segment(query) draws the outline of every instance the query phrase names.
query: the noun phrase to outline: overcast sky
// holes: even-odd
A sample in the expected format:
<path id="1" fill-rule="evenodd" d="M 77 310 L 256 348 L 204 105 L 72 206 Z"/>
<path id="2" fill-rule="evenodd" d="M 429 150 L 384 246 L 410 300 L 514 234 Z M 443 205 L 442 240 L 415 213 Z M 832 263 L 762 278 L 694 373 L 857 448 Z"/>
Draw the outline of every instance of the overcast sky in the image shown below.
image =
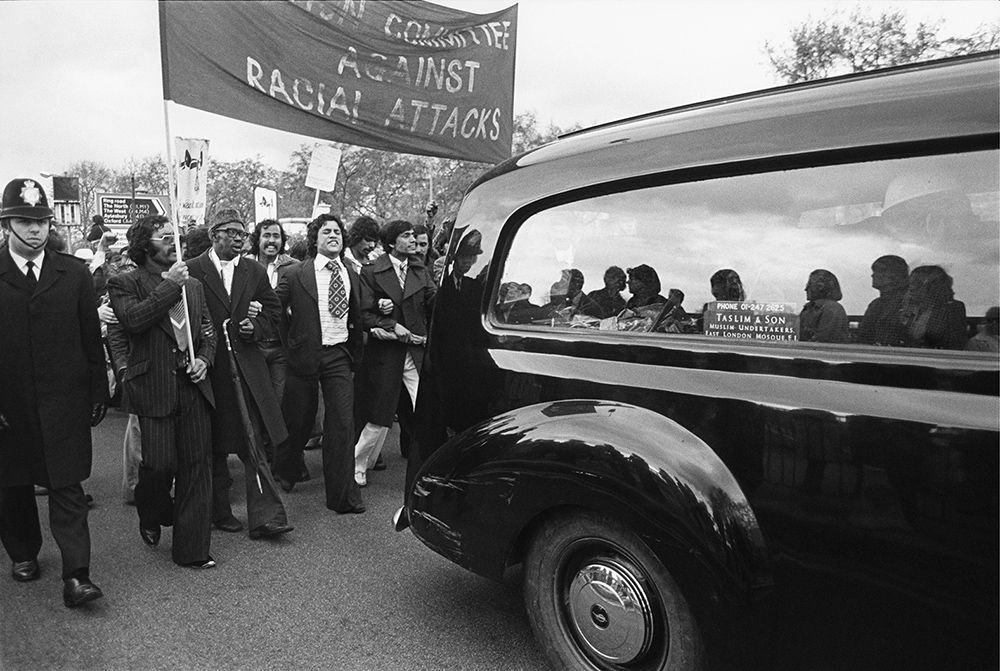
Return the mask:
<path id="1" fill-rule="evenodd" d="M 690 2 L 656 0 L 520 0 L 514 104 L 515 112 L 534 111 L 542 125 L 586 126 L 658 109 L 777 85 L 762 50 L 765 41 L 783 41 L 792 26 L 836 8 L 848 13 L 855 3 L 790 1 Z M 127 159 L 165 153 L 164 109 L 161 88 L 156 0 L 0 1 L 0 180 L 60 171 L 79 159 L 101 161 L 116 169 Z M 231 161 L 258 155 L 277 168 L 286 169 L 291 151 L 312 140 L 170 105 L 170 135 L 209 138 L 213 157 Z M 966 35 L 983 22 L 1000 20 L 1000 2 L 978 1 L 861 3 L 877 11 L 890 6 L 904 10 L 913 20 L 941 19 L 943 35 Z M 510 0 L 445 0 L 441 4 L 479 14 L 514 5 Z"/>

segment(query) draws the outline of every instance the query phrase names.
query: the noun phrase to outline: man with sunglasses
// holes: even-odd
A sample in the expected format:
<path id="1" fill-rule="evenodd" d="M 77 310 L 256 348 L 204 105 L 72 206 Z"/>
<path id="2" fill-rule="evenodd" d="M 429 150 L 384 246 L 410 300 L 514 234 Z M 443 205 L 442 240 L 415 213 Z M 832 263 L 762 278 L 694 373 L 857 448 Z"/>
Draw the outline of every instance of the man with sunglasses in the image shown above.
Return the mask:
<path id="1" fill-rule="evenodd" d="M 91 428 L 103 419 L 108 392 L 96 302 L 89 270 L 75 259 L 46 249 L 53 215 L 42 187 L 32 179 L 15 179 L 4 188 L 0 224 L 7 235 L 7 245 L 0 253 L 0 349 L 6 357 L 0 371 L 0 539 L 12 561 L 11 578 L 22 583 L 40 578 L 38 555 L 43 542 L 33 486 L 39 485 L 47 488 L 50 531 L 61 551 L 64 605 L 71 608 L 102 597 L 102 591 L 89 580 L 90 542 L 86 496 L 81 483 L 90 476 L 92 456 Z"/>
<path id="2" fill-rule="evenodd" d="M 248 234 L 243 218 L 234 208 L 221 208 L 210 217 L 209 232 L 213 247 L 188 263 L 190 275 L 205 284 L 207 304 L 220 339 L 210 375 L 216 401 L 212 417 L 213 465 L 213 525 L 222 531 L 239 532 L 244 526 L 233 514 L 229 494 L 231 480 L 228 468 L 228 454 L 237 454 L 244 463 L 249 534 L 251 538 L 273 537 L 291 531 L 286 512 L 263 449 L 265 431 L 275 446 L 284 443 L 288 434 L 260 342 L 276 331 L 281 318 L 281 307 L 264 267 L 252 258 L 242 255 Z M 249 436 L 244 416 L 249 416 L 254 436 Z M 242 391 L 242 400 L 233 378 L 238 378 Z M 259 310 L 250 311 L 251 301 L 260 306 Z"/>
<path id="3" fill-rule="evenodd" d="M 121 409 L 139 417 L 142 455 L 134 497 L 139 520 L 139 533 L 143 542 L 152 548 L 159 544 L 162 526 L 173 526 L 171 555 L 176 564 L 196 569 L 211 569 L 217 564 L 209 553 L 211 524 L 210 420 L 208 412 L 215 399 L 207 374 L 218 344 L 200 282 L 191 278 L 185 263 L 177 258 L 174 228 L 169 219 L 160 215 L 149 215 L 134 223 L 127 231 L 128 255 L 137 266 L 135 270 L 109 277 L 108 289 L 115 315 L 128 336 L 128 358 L 122 374 L 124 392 Z"/>

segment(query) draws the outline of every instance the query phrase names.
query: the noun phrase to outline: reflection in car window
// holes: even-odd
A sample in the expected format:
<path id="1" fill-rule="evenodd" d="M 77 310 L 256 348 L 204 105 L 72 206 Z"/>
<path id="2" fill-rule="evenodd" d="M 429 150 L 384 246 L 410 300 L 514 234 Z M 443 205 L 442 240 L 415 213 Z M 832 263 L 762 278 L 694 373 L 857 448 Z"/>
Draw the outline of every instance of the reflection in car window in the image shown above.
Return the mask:
<path id="1" fill-rule="evenodd" d="M 981 351 L 980 341 L 989 344 L 987 311 L 1000 303 L 1000 256 L 997 151 L 989 151 L 783 171 L 640 189 L 574 202 L 535 214 L 520 226 L 505 262 L 495 319 L 502 323 L 699 335 L 761 341 L 843 343 L 861 345 Z M 967 343 L 980 332 L 985 334 L 970 348 Z"/>

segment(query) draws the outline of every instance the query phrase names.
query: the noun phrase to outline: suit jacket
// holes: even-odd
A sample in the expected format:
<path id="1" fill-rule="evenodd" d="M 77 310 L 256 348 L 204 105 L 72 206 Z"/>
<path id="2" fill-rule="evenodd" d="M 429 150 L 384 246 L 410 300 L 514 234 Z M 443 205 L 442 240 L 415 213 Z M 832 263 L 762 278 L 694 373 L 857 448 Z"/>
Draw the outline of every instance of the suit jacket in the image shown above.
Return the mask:
<path id="1" fill-rule="evenodd" d="M 274 330 L 266 331 L 262 335 L 263 340 L 268 341 L 278 339 L 284 345 L 287 341 L 287 334 L 285 331 L 287 324 L 286 319 L 280 318 L 274 323 L 268 326 Z M 286 254 L 279 254 L 275 261 L 278 281 L 288 268 L 296 265 L 300 262 Z M 273 289 L 277 289 L 276 285 Z"/>
<path id="2" fill-rule="evenodd" d="M 207 252 L 187 262 L 190 275 L 202 282 L 205 288 L 206 302 L 219 340 L 210 374 L 215 401 L 215 410 L 212 415 L 213 450 L 217 452 L 241 453 L 246 443 L 246 435 L 235 387 L 227 342 L 231 347 L 244 388 L 258 409 L 272 444 L 278 445 L 287 438 L 287 431 L 264 357 L 257 343 L 276 331 L 275 325 L 281 318 L 281 305 L 269 282 L 265 268 L 250 257 L 242 257 L 234 271 L 231 294 L 227 293 L 222 278 Z M 247 317 L 250 301 L 259 301 L 262 306 L 261 312 L 250 321 L 254 324 L 253 335 L 240 335 L 238 323 Z M 230 320 L 228 341 L 223 331 L 223 323 Z"/>
<path id="3" fill-rule="evenodd" d="M 362 322 L 366 330 L 377 327 L 390 331 L 399 323 L 416 335 L 427 336 L 435 295 L 437 290 L 429 272 L 417 257 L 411 256 L 408 262 L 405 284 L 402 288 L 388 253 L 362 268 L 361 281 Z M 411 355 L 417 370 L 421 369 L 425 346 L 369 337 L 365 349 L 360 375 L 358 403 L 362 406 L 358 419 L 384 426 L 391 426 L 401 388 L 403 370 L 407 351 Z M 391 314 L 385 316 L 378 308 L 378 301 L 385 298 L 392 299 L 393 307 Z"/>
<path id="4" fill-rule="evenodd" d="M 0 370 L 0 410 L 11 425 L 0 432 L 0 487 L 35 483 L 60 488 L 85 480 L 90 475 L 92 454 L 90 419 L 92 404 L 108 401 L 108 383 L 92 279 L 88 269 L 76 259 L 53 251 L 46 251 L 37 283 L 33 289 L 5 247 L 0 253 L 0 352 L 4 358 Z"/>
<path id="5" fill-rule="evenodd" d="M 144 267 L 109 277 L 108 290 L 112 306 L 121 325 L 129 335 L 128 363 L 123 378 L 122 410 L 146 417 L 164 417 L 175 410 L 178 399 L 175 377 L 179 365 L 183 360 L 177 351 L 177 344 L 169 316 L 170 307 L 182 297 L 181 285 L 162 278 Z M 211 365 L 215 355 L 216 337 L 200 281 L 190 278 L 183 284 L 187 289 L 189 322 L 191 326 L 194 354 Z M 214 407 L 214 397 L 208 377 L 197 385 L 210 405 Z"/>
<path id="6" fill-rule="evenodd" d="M 281 275 L 276 293 L 284 309 L 287 322 L 287 339 L 286 354 L 289 373 L 308 379 L 318 379 L 322 339 L 319 315 L 320 305 L 315 277 L 314 257 L 308 257 L 296 266 L 291 266 Z M 352 360 L 352 370 L 360 363 L 363 346 L 361 319 L 360 294 L 361 279 L 346 263 L 350 284 L 348 320 L 348 338 L 345 347 Z M 326 298 L 324 297 L 322 309 L 326 309 Z"/>

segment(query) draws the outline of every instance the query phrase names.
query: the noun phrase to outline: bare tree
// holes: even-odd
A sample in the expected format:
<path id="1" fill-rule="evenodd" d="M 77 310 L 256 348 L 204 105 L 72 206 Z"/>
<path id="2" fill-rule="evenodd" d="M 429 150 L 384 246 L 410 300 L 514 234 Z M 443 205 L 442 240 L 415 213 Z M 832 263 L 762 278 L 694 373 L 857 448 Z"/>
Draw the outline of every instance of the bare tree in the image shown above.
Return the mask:
<path id="1" fill-rule="evenodd" d="M 96 211 L 96 192 L 109 190 L 114 176 L 112 171 L 105 163 L 85 160 L 81 160 L 70 165 L 62 174 L 78 178 L 79 182 L 81 203 L 81 224 L 82 232 L 85 236 L 91 224 L 91 218 Z"/>

